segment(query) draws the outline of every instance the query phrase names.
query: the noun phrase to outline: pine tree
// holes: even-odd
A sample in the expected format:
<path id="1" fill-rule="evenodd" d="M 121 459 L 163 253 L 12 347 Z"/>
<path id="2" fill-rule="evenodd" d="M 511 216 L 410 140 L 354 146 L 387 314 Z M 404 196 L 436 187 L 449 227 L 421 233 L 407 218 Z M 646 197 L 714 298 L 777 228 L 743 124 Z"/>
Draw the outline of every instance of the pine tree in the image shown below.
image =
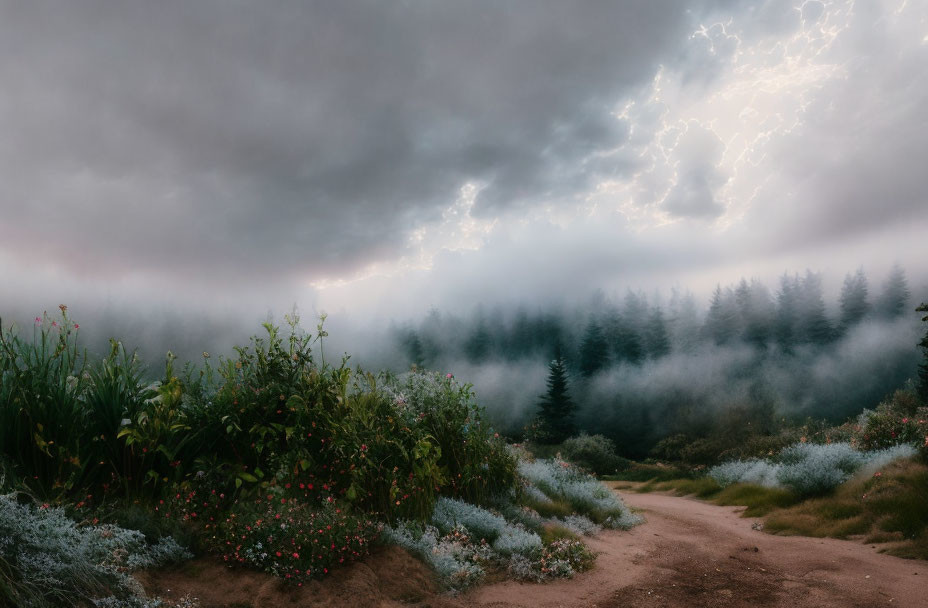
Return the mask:
<path id="1" fill-rule="evenodd" d="M 860 267 L 853 276 L 848 274 L 845 278 L 840 297 L 841 319 L 841 328 L 845 331 L 852 326 L 860 322 L 869 312 L 870 306 L 867 301 L 868 291 L 867 279 Z"/>
<path id="2" fill-rule="evenodd" d="M 608 366 L 609 360 L 609 350 L 608 345 L 598 324 L 592 319 L 587 326 L 580 349 L 580 373 L 585 377 L 590 377 Z"/>
<path id="3" fill-rule="evenodd" d="M 424 350 L 420 339 L 416 331 L 410 330 L 406 338 L 404 345 L 409 363 L 419 369 L 424 368 L 425 364 Z"/>
<path id="4" fill-rule="evenodd" d="M 917 374 L 918 378 L 917 393 L 923 404 L 928 405 L 928 330 L 920 342 L 919 345 L 923 352 L 923 362 L 919 365 Z M 928 303 L 923 303 L 915 311 L 922 312 L 928 313 Z M 922 322 L 928 322 L 928 314 L 922 318 Z"/>
<path id="5" fill-rule="evenodd" d="M 734 297 L 729 287 L 724 293 L 718 284 L 711 300 L 704 327 L 704 331 L 707 337 L 717 345 L 722 345 L 730 342 L 735 335 L 737 329 L 736 324 L 737 311 L 735 306 Z"/>
<path id="6" fill-rule="evenodd" d="M 780 281 L 780 289 L 777 294 L 776 311 L 776 318 L 774 324 L 774 336 L 780 347 L 786 352 L 790 352 L 797 341 L 799 277 L 795 275 L 791 277 L 784 273 Z"/>
<path id="7" fill-rule="evenodd" d="M 807 270 L 806 274 L 800 283 L 799 300 L 799 333 L 802 340 L 809 343 L 823 345 L 829 342 L 834 336 L 834 331 L 827 317 L 822 291 L 821 279 L 820 275 Z"/>
<path id="8" fill-rule="evenodd" d="M 559 351 L 549 365 L 549 374 L 546 382 L 547 390 L 540 400 L 540 410 L 537 421 L 537 428 L 536 439 L 544 443 L 557 444 L 576 434 L 576 427 L 574 421 L 575 405 L 571 399 L 568 390 L 568 379 L 566 363 Z"/>
<path id="9" fill-rule="evenodd" d="M 667 355 L 670 353 L 670 342 L 662 311 L 659 307 L 655 307 L 649 319 L 645 330 L 646 346 L 649 357 L 653 359 L 658 359 Z"/>
<path id="10" fill-rule="evenodd" d="M 880 315 L 886 318 L 896 318 L 903 315 L 908 304 L 908 300 L 911 294 L 909 290 L 904 271 L 897 263 L 893 267 L 883 289 L 877 308 Z"/>

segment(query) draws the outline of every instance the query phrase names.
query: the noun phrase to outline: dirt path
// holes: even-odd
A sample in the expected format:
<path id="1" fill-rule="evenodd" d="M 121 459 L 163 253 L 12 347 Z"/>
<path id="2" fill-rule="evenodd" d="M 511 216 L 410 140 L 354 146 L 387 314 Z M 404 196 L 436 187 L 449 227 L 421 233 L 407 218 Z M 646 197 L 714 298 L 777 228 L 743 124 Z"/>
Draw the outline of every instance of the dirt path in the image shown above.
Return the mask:
<path id="1" fill-rule="evenodd" d="M 229 571 L 213 559 L 201 559 L 181 569 L 146 573 L 142 578 L 148 591 L 173 599 L 186 592 L 201 599 L 203 608 L 234 606 L 244 608 L 308 607 L 449 608 L 555 608 L 559 607 L 604 608 L 796 607 L 800 608 L 900 606 L 907 608 L 928 608 L 928 562 L 902 559 L 880 554 L 871 546 L 840 540 L 773 536 L 751 528 L 756 519 L 740 518 L 738 507 L 721 507 L 692 499 L 658 494 L 620 493 L 627 504 L 642 511 L 648 521 L 628 532 L 609 531 L 586 541 L 599 555 L 594 569 L 571 578 L 538 585 L 509 581 L 487 584 L 455 598 L 440 594 L 427 567 L 396 547 L 385 548 L 363 562 L 339 570 L 323 581 L 314 581 L 299 590 L 265 574 L 245 570 Z"/>
<path id="2" fill-rule="evenodd" d="M 484 586 L 461 598 L 466 606 L 548 608 L 566 606 L 610 608 L 679 607 L 868 607 L 879 606 L 928 607 L 928 563 L 879 554 L 873 547 L 850 541 L 774 536 L 751 528 L 759 520 L 739 517 L 740 507 L 722 507 L 692 499 L 658 494 L 620 493 L 627 504 L 642 511 L 648 522 L 628 532 L 610 532 L 589 543 L 600 553 L 595 569 L 569 580 L 539 586 L 507 582 Z"/>

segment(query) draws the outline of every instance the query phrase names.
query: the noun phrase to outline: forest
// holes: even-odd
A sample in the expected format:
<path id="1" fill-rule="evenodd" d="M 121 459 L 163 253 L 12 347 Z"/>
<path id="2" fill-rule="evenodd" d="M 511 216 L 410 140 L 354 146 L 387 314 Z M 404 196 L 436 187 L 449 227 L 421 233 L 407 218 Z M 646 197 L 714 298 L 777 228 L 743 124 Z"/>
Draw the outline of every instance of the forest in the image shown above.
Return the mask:
<path id="1" fill-rule="evenodd" d="M 474 385 L 480 399 L 500 426 L 514 438 L 522 438 L 538 410 L 551 360 L 562 356 L 575 409 L 575 423 L 581 431 L 604 434 L 614 441 L 623 456 L 636 459 L 658 454 L 670 443 L 687 444 L 712 438 L 695 460 L 711 462 L 747 435 L 773 435 L 784 425 L 797 425 L 812 420 L 837 423 L 875 404 L 914 377 L 918 354 L 914 339 L 919 317 L 904 269 L 897 264 L 876 288 L 861 268 L 845 276 L 837 299 L 826 301 L 821 273 L 783 274 L 774 290 L 757 279 L 742 279 L 735 284 L 716 287 L 707 303 L 698 302 L 689 290 L 672 288 L 669 299 L 632 290 L 617 298 L 598 290 L 585 305 L 570 309 L 565 307 L 523 306 L 513 310 L 478 307 L 467 317 L 433 310 L 420 321 L 393 325 L 391 339 L 406 366 L 452 371 Z"/>

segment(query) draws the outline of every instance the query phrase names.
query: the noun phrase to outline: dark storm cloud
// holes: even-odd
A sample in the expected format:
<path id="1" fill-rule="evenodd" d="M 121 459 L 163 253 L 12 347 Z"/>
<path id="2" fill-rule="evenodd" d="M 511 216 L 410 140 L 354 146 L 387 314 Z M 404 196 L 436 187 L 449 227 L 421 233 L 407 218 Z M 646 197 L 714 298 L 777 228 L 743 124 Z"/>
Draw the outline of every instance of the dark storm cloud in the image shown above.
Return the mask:
<path id="1" fill-rule="evenodd" d="M 627 137 L 628 127 L 610 115 L 621 95 L 652 76 L 658 62 L 670 56 L 694 26 L 693 15 L 673 2 L 595 3 L 480 2 L 476 3 L 146 2 L 40 2 L 0 2 L 0 116 L 1 244 L 8 253 L 105 276 L 137 271 L 171 272 L 188 277 L 338 275 L 374 259 L 400 254 L 409 229 L 437 217 L 468 180 L 483 185 L 474 213 L 490 216 L 508 207 L 571 196 L 598 176 L 630 172 L 630 159 L 612 155 Z"/>

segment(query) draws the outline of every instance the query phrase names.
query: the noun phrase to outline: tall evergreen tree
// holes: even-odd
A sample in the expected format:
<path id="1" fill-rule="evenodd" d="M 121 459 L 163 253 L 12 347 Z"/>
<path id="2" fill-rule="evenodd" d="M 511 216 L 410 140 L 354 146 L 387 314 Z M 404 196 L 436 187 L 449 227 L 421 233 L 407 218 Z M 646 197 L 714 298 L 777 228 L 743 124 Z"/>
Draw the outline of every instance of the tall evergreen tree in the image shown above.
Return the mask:
<path id="1" fill-rule="evenodd" d="M 730 342 L 736 334 L 737 329 L 736 325 L 737 311 L 735 306 L 734 297 L 730 289 L 723 290 L 717 285 L 711 300 L 704 327 L 704 331 L 707 337 L 717 345 L 722 345 Z"/>
<path id="2" fill-rule="evenodd" d="M 869 312 L 870 306 L 867 300 L 868 294 L 868 283 L 862 268 L 858 268 L 854 275 L 849 274 L 845 277 L 840 298 L 841 317 L 840 321 L 841 329 L 845 331 L 862 320 Z"/>
<path id="3" fill-rule="evenodd" d="M 547 390 L 541 397 L 539 405 L 540 410 L 536 421 L 537 429 L 536 438 L 545 443 L 559 443 L 577 433 L 574 418 L 576 407 L 568 392 L 568 379 L 566 363 L 559 351 L 556 356 L 549 364 L 549 374 L 546 382 Z"/>
<path id="4" fill-rule="evenodd" d="M 774 324 L 774 336 L 780 348 L 789 353 L 797 341 L 798 312 L 799 300 L 799 279 L 797 275 L 790 276 L 785 273 L 780 280 L 780 289 L 777 294 L 776 303 L 776 316 Z"/>
<path id="5" fill-rule="evenodd" d="M 585 377 L 590 377 L 608 366 L 609 362 L 609 348 L 601 329 L 595 321 L 591 319 L 586 328 L 580 350 L 580 373 Z"/>
<path id="6" fill-rule="evenodd" d="M 821 345 L 826 344 L 834 338 L 834 332 L 826 313 L 825 305 L 822 293 L 821 276 L 808 270 L 800 283 L 799 302 L 799 333 L 803 342 Z"/>
<path id="7" fill-rule="evenodd" d="M 892 269 L 884 285 L 882 293 L 879 299 L 877 308 L 880 315 L 885 318 L 896 318 L 902 316 L 905 312 L 911 294 L 908 288 L 908 284 L 905 276 L 905 272 L 899 264 L 895 264 Z"/>
<path id="8" fill-rule="evenodd" d="M 645 329 L 646 349 L 649 357 L 653 359 L 658 359 L 669 354 L 671 350 L 669 337 L 662 310 L 658 307 L 654 307 Z"/>
<path id="9" fill-rule="evenodd" d="M 491 336 L 485 319 L 481 312 L 478 317 L 474 328 L 468 337 L 464 345 L 465 355 L 470 363 L 479 364 L 489 359 L 491 346 Z"/>
<path id="10" fill-rule="evenodd" d="M 923 362 L 919 365 L 917 374 L 918 378 L 917 391 L 922 403 L 928 405 L 928 329 L 919 344 L 923 352 Z M 923 303 L 915 311 L 922 312 L 928 313 L 928 303 Z M 928 323 L 928 314 L 922 318 L 922 321 Z"/>
<path id="11" fill-rule="evenodd" d="M 425 364 L 425 359 L 423 346 L 418 334 L 415 330 L 410 330 L 407 335 L 404 345 L 408 361 L 413 366 L 420 369 L 424 368 Z"/>
<path id="12" fill-rule="evenodd" d="M 694 351 L 698 344 L 702 324 L 694 296 L 688 290 L 681 294 L 677 288 L 673 288 L 669 308 L 668 330 L 670 334 L 673 349 L 688 353 Z"/>
<path id="13" fill-rule="evenodd" d="M 740 329 L 742 339 L 746 342 L 760 348 L 766 348 L 773 336 L 776 312 L 772 299 L 766 287 L 756 279 L 752 279 L 750 283 L 742 279 L 735 293 L 735 299 L 738 309 L 738 325 Z"/>

